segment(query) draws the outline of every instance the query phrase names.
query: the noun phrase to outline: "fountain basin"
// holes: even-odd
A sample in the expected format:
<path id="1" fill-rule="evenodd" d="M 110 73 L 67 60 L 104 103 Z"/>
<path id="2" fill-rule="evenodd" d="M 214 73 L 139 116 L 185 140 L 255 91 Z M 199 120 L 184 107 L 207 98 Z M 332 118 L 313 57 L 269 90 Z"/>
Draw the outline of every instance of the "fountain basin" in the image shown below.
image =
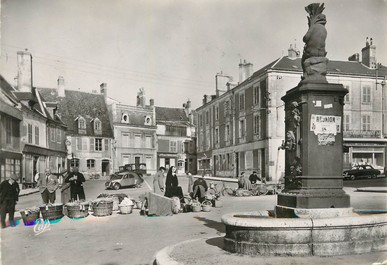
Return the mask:
<path id="1" fill-rule="evenodd" d="M 222 216 L 222 221 L 226 227 L 226 235 L 224 239 L 225 250 L 235 253 L 250 255 L 311 256 L 331 256 L 355 254 L 359 254 L 387 250 L 387 213 L 361 215 L 354 213 L 350 216 L 322 218 L 276 218 L 271 216 L 268 211 L 258 211 L 256 212 L 232 213 Z"/>

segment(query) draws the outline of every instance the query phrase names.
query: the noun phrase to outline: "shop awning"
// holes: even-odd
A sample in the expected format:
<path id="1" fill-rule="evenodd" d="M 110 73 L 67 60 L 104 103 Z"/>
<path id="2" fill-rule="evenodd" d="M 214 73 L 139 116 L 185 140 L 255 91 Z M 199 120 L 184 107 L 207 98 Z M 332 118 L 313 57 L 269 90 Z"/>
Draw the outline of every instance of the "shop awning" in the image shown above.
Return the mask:
<path id="1" fill-rule="evenodd" d="M 63 151 L 55 150 L 44 148 L 37 146 L 30 145 L 26 144 L 23 150 L 23 153 L 35 154 L 39 155 L 48 156 L 57 156 L 66 157 L 67 155 L 67 153 Z"/>
<path id="2" fill-rule="evenodd" d="M 5 150 L 0 150 L 0 158 L 4 158 L 17 159 L 21 159 L 22 157 L 22 153 L 18 152 L 7 151 Z"/>

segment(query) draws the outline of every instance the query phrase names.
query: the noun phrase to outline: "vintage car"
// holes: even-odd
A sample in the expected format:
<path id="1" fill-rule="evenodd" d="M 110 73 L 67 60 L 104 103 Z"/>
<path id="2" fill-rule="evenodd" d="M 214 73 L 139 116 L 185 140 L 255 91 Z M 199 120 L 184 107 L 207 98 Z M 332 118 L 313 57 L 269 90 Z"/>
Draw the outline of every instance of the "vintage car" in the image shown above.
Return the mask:
<path id="1" fill-rule="evenodd" d="M 146 164 L 144 163 L 139 163 L 137 164 L 125 164 L 124 166 L 120 166 L 119 168 L 119 172 L 115 173 L 118 174 L 120 172 L 127 171 L 131 171 L 135 172 L 141 176 L 141 177 L 147 174 Z"/>
<path id="2" fill-rule="evenodd" d="M 141 187 L 141 186 L 144 181 L 141 174 L 137 173 L 138 172 L 123 170 L 125 171 L 118 172 L 110 176 L 110 180 L 105 183 L 106 190 L 107 189 L 113 189 L 117 190 L 121 188 L 122 187 Z"/>
<path id="3" fill-rule="evenodd" d="M 344 179 L 349 179 L 353 180 L 357 178 L 363 178 L 370 177 L 375 178 L 382 173 L 381 172 L 381 171 L 374 168 L 370 165 L 358 165 L 353 167 L 352 168 L 352 169 L 344 171 L 343 174 Z"/>

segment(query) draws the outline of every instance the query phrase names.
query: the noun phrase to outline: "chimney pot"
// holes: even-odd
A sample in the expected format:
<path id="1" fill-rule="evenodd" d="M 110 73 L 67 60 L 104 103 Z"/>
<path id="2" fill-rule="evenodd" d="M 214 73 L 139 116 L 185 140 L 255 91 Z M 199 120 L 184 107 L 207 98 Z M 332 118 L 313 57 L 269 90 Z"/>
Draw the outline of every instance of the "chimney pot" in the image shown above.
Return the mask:
<path id="1" fill-rule="evenodd" d="M 63 76 L 59 76 L 57 80 L 57 91 L 58 97 L 65 97 L 65 82 Z"/>

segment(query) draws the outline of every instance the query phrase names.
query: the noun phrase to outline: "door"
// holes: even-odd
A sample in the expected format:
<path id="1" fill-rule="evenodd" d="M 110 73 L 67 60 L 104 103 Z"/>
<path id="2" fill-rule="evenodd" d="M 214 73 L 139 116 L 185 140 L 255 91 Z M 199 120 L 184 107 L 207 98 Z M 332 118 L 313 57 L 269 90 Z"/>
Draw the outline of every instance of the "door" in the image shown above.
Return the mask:
<path id="1" fill-rule="evenodd" d="M 239 154 L 237 151 L 235 154 L 235 171 L 236 177 L 239 177 Z"/>
<path id="2" fill-rule="evenodd" d="M 102 170 L 102 176 L 106 176 L 111 174 L 110 173 L 109 160 L 102 160 L 101 168 Z"/>

